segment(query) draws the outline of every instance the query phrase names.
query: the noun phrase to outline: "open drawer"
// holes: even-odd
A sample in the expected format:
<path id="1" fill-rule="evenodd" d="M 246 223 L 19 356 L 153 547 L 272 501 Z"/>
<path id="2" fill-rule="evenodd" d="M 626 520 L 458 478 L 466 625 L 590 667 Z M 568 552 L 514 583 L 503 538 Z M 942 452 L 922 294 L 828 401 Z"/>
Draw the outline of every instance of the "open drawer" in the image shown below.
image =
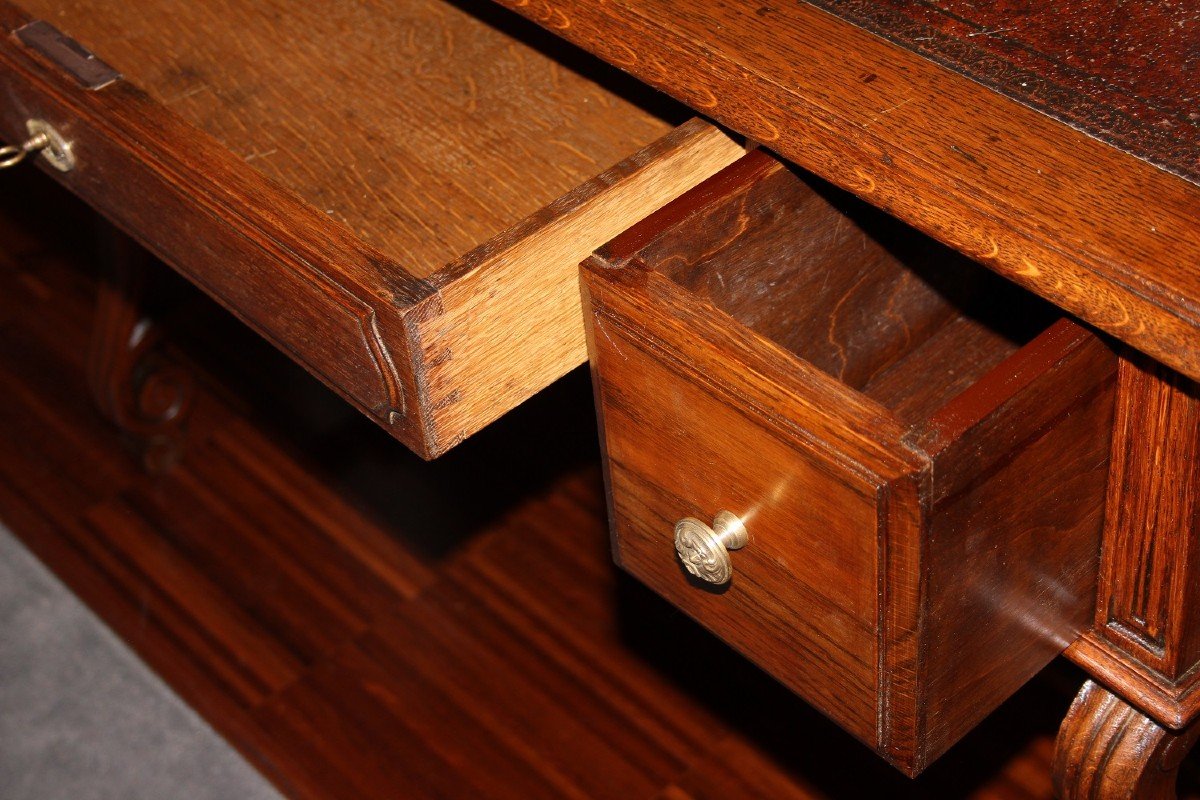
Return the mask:
<path id="1" fill-rule="evenodd" d="M 1114 357 L 1103 341 L 1033 296 L 864 204 L 755 151 L 612 241 L 584 265 L 584 294 L 617 561 L 906 772 L 915 775 L 1087 628 L 1093 605 L 1113 401 Z"/>
<path id="2" fill-rule="evenodd" d="M 73 150 L 74 168 L 50 174 L 427 458 L 441 453 L 583 361 L 586 354 L 579 304 L 577 264 L 599 245 L 741 155 L 741 147 L 698 120 L 671 130 L 680 110 L 510 13 L 483 3 L 469 13 L 448 0 L 398 0 L 389 4 L 236 1 L 209 3 L 21 0 L 21 7 L 0 0 L 0 141 L 20 142 L 31 123 L 48 124 Z"/>

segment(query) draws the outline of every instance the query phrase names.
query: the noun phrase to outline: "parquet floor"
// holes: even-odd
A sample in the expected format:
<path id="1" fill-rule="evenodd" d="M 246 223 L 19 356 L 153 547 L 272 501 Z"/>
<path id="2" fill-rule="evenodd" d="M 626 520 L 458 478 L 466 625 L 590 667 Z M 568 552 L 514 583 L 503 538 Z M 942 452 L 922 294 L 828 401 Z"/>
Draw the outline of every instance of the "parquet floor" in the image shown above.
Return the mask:
<path id="1" fill-rule="evenodd" d="M 294 798 L 839 798 L 894 797 L 1048 798 L 1052 735 L 1079 677 L 1061 665 L 1033 683 L 918 781 L 910 782 L 612 566 L 609 555 L 587 375 L 577 373 L 436 464 L 422 464 L 205 301 L 189 298 L 174 333 L 180 357 L 203 378 L 185 459 L 166 477 L 149 478 L 89 405 L 82 375 L 93 288 L 87 248 L 61 231 L 87 229 L 87 215 L 39 179 L 9 176 L 0 211 L 0 517 L 192 705 L 286 793 Z"/>

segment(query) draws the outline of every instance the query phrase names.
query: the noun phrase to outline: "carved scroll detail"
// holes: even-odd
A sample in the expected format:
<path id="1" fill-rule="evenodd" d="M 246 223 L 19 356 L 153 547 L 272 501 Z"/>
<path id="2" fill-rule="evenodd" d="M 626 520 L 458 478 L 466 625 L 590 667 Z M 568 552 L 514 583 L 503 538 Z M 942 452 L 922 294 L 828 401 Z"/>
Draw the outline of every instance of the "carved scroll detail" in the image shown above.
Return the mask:
<path id="1" fill-rule="evenodd" d="M 149 256 L 121 234 L 111 231 L 104 233 L 106 247 L 105 272 L 99 285 L 96 312 L 87 363 L 89 387 L 95 404 L 102 415 L 121 430 L 140 455 L 147 470 L 153 473 L 165 472 L 180 458 L 183 449 L 184 429 L 191 407 L 194 386 L 192 377 L 182 368 L 163 359 L 156 351 L 160 338 L 159 328 L 143 313 L 142 302 L 146 286 Z"/>
<path id="2" fill-rule="evenodd" d="M 1058 734 L 1054 760 L 1054 782 L 1056 791 L 1061 800 L 1172 800 L 1177 797 L 1176 784 L 1181 763 L 1200 735 L 1200 725 L 1193 725 L 1180 733 L 1167 730 L 1094 682 L 1088 680 L 1079 692 Z"/>

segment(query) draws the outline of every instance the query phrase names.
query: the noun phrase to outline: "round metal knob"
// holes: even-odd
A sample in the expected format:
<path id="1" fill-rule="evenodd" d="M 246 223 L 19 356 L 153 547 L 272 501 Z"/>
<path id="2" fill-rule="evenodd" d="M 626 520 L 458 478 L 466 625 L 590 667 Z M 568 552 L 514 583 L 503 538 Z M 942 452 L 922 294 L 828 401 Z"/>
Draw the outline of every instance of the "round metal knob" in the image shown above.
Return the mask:
<path id="1" fill-rule="evenodd" d="M 675 550 L 680 560 L 690 574 L 704 581 L 719 585 L 729 582 L 732 577 L 733 567 L 728 551 L 743 548 L 749 541 L 749 535 L 739 517 L 727 511 L 722 511 L 717 514 L 711 527 L 694 518 L 685 518 L 676 523 L 674 531 Z"/>

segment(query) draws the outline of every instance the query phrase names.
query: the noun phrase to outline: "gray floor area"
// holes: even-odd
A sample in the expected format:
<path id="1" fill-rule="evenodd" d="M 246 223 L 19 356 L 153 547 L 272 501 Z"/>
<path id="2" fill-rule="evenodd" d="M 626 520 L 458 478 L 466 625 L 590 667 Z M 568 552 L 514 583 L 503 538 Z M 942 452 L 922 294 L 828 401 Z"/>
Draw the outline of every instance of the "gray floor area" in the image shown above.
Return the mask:
<path id="1" fill-rule="evenodd" d="M 0 798 L 7 800 L 169 800 L 174 799 L 269 800 L 280 795 L 162 682 L 7 531 L 0 526 Z"/>

